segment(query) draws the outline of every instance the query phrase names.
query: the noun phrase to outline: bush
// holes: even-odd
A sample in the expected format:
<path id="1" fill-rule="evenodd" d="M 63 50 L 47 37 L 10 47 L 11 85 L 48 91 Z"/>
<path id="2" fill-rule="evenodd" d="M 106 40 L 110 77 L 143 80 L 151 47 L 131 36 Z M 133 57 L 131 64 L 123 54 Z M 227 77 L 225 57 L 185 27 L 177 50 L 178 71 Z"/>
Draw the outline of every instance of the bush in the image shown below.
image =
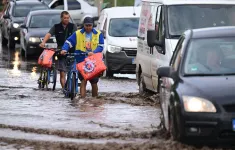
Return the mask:
<path id="1" fill-rule="evenodd" d="M 134 0 L 117 0 L 117 6 L 134 6 Z M 111 6 L 114 6 L 114 0 L 106 0 L 102 1 L 105 3 L 109 2 Z"/>

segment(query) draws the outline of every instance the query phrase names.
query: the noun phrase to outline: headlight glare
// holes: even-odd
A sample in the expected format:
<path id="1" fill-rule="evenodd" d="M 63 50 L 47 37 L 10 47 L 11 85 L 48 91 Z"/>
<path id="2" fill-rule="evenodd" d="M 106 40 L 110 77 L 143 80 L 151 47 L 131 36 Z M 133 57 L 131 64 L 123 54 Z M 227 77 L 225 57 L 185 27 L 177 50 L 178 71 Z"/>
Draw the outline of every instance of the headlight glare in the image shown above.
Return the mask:
<path id="1" fill-rule="evenodd" d="M 21 26 L 17 23 L 13 23 L 13 27 L 15 28 L 19 28 L 17 27 Z"/>
<path id="2" fill-rule="evenodd" d="M 36 37 L 30 37 L 29 40 L 30 42 L 37 43 L 35 42 L 40 43 L 40 39 Z"/>
<path id="3" fill-rule="evenodd" d="M 208 100 L 202 98 L 196 97 L 187 96 L 183 96 L 183 98 L 184 108 L 186 112 L 208 112 L 215 113 L 216 111 L 216 109 L 214 105 Z"/>
<path id="4" fill-rule="evenodd" d="M 120 47 L 109 45 L 108 45 L 108 51 L 111 53 L 117 53 L 121 51 L 123 49 Z"/>

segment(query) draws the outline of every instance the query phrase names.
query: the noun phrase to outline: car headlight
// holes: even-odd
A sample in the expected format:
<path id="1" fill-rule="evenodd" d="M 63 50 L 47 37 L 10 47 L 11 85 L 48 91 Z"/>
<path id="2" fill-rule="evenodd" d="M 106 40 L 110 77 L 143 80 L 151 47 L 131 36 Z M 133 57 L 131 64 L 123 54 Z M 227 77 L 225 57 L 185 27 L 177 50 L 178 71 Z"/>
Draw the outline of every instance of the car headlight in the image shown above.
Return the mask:
<path id="1" fill-rule="evenodd" d="M 35 43 L 40 43 L 40 41 L 41 43 L 40 38 L 36 37 L 31 37 L 30 36 L 29 41 Z"/>
<path id="2" fill-rule="evenodd" d="M 21 26 L 17 23 L 13 23 L 13 27 L 15 28 L 19 28 L 17 27 Z"/>
<path id="3" fill-rule="evenodd" d="M 186 112 L 210 112 L 215 113 L 216 111 L 216 109 L 214 105 L 208 100 L 202 98 L 196 97 L 187 96 L 183 96 L 183 98 L 184 108 Z"/>
<path id="4" fill-rule="evenodd" d="M 108 45 L 108 51 L 111 53 L 117 53 L 121 51 L 123 49 L 120 47 L 109 45 Z"/>

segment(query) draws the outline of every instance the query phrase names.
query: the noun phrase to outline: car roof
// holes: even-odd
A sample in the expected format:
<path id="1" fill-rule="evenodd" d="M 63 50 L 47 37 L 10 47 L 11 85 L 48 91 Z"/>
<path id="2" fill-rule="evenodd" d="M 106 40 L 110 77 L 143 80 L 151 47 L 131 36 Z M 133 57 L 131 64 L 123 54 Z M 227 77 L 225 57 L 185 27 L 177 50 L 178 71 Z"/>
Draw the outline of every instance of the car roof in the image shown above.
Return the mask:
<path id="1" fill-rule="evenodd" d="M 30 4 L 28 5 L 33 4 L 42 4 L 46 5 L 46 4 L 40 1 L 35 0 L 29 1 L 31 0 L 22 0 L 18 1 L 11 1 L 17 5 L 18 4 Z"/>
<path id="2" fill-rule="evenodd" d="M 205 28 L 189 30 L 184 33 L 187 36 L 192 36 L 190 37 L 194 39 L 203 38 L 210 38 L 227 37 L 233 37 L 231 36 L 235 37 L 235 27 L 233 26 L 226 26 L 228 27 L 222 26 L 224 27 L 215 27 Z"/>
<path id="3" fill-rule="evenodd" d="M 127 7 L 117 7 L 107 8 L 103 10 L 105 14 L 107 14 L 109 18 L 127 18 L 134 17 L 132 18 L 139 17 L 140 17 L 141 7 L 125 6 Z M 136 15 L 135 16 L 133 15 L 134 11 Z"/>
<path id="4" fill-rule="evenodd" d="M 38 10 L 32 11 L 31 10 L 30 15 L 45 14 L 59 14 L 63 11 L 61 10 L 53 10 L 50 9 L 46 10 Z"/>
<path id="5" fill-rule="evenodd" d="M 192 4 L 235 4 L 235 1 L 231 0 L 142 0 L 142 2 L 146 1 L 147 2 L 158 3 L 166 5 L 180 5 L 185 4 L 183 5 Z"/>

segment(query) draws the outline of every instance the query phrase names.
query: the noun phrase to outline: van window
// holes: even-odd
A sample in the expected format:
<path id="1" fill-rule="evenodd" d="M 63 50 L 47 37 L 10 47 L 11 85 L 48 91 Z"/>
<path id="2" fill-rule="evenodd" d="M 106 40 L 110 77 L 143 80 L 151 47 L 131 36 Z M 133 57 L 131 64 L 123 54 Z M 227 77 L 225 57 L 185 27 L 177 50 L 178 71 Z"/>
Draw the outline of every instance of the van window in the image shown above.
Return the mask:
<path id="1" fill-rule="evenodd" d="M 157 39 L 160 41 L 163 41 L 165 36 L 164 35 L 164 16 L 162 12 L 163 10 L 162 11 L 162 6 L 159 6 L 157 10 L 157 13 L 156 18 L 157 16 L 156 23 L 156 30 L 158 31 L 158 35 Z"/>
<path id="2" fill-rule="evenodd" d="M 64 1 L 63 0 L 61 1 L 57 1 L 50 7 L 53 9 L 64 10 Z"/>
<path id="3" fill-rule="evenodd" d="M 76 10 L 81 9 L 81 4 L 76 0 L 67 0 L 68 2 L 68 10 Z"/>
<path id="4" fill-rule="evenodd" d="M 209 27 L 228 26 L 234 26 L 235 24 L 235 5 L 220 4 L 220 5 L 215 4 L 211 5 L 207 4 L 202 4 L 194 5 L 196 4 L 192 5 L 173 5 L 168 7 L 168 20 L 169 36 L 172 37 L 177 36 L 179 37 L 185 30 L 189 29 L 193 29 Z"/>
<path id="5" fill-rule="evenodd" d="M 138 32 L 139 18 L 117 18 L 113 19 L 110 19 L 109 28 L 109 35 L 115 37 L 137 37 Z"/>

